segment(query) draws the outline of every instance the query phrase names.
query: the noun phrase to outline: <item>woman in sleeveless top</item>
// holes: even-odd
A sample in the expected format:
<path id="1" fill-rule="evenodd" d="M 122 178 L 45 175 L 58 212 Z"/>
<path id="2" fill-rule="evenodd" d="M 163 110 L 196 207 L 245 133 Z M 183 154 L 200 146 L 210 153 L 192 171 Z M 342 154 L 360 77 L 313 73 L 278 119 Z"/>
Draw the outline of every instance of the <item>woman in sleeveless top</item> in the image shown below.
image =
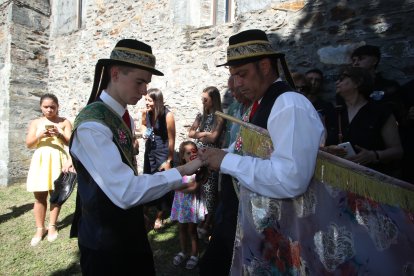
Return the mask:
<path id="1" fill-rule="evenodd" d="M 215 115 L 215 111 L 222 111 L 220 93 L 216 87 L 211 86 L 204 89 L 202 93 L 203 114 L 199 113 L 189 131 L 189 137 L 195 139 L 198 148 L 213 147 L 218 148 L 221 144 L 221 140 L 224 127 L 224 121 L 222 118 Z M 205 238 L 211 229 L 212 224 L 217 202 L 218 190 L 218 172 L 211 171 L 207 182 L 201 186 L 201 195 L 205 198 L 207 207 L 208 213 L 204 222 L 199 224 L 198 232 L 201 238 Z"/>
<path id="2" fill-rule="evenodd" d="M 143 172 L 147 174 L 153 174 L 160 171 L 171 169 L 173 165 L 176 130 L 175 127 L 175 122 L 173 114 L 164 104 L 163 93 L 158 89 L 149 89 L 145 98 L 147 110 L 142 115 L 142 125 L 143 137 L 145 140 L 145 144 L 144 165 Z M 148 203 L 146 207 L 154 205 L 156 206 L 157 212 L 154 227 L 155 231 L 163 226 L 163 220 L 166 214 L 163 212 L 168 212 L 171 208 L 173 196 L 173 192 L 169 192 L 159 199 L 152 202 Z"/>
<path id="3" fill-rule="evenodd" d="M 398 177 L 399 162 L 403 154 L 396 119 L 392 112 L 391 108 L 387 105 L 370 100 L 369 95 L 371 94 L 373 81 L 369 72 L 362 68 L 356 67 L 349 67 L 344 70 L 336 84 L 336 91 L 342 101 L 342 107 L 339 113 L 340 124 L 338 128 L 340 132 L 338 136 L 339 143 L 346 142 L 350 142 L 357 154 L 346 158 L 351 161 L 366 166 L 383 173 L 396 177 Z M 345 155 L 345 150 L 337 146 L 332 145 L 325 148 L 328 152 L 341 156 Z"/>
<path id="4" fill-rule="evenodd" d="M 48 232 L 48 241 L 52 242 L 57 238 L 58 234 L 56 224 L 60 209 L 59 205 L 51 204 L 50 208 L 49 227 L 45 229 L 45 221 L 47 206 L 47 196 L 54 188 L 54 181 L 59 175 L 64 167 L 70 160 L 69 156 L 64 147 L 68 144 L 72 129 L 70 122 L 66 119 L 58 116 L 58 110 L 59 106 L 57 97 L 52 94 L 44 94 L 40 100 L 40 106 L 43 116 L 32 121 L 29 126 L 26 141 L 27 147 L 35 149 L 30 166 L 27 179 L 27 191 L 34 193 L 35 200 L 34 207 L 34 213 L 37 230 L 31 241 L 31 246 L 36 246 Z"/>

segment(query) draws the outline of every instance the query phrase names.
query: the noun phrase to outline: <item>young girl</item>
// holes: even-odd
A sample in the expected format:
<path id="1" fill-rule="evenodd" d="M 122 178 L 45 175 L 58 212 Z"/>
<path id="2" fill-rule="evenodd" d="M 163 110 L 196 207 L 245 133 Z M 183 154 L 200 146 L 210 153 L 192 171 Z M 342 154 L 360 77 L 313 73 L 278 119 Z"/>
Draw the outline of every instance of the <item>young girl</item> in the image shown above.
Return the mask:
<path id="1" fill-rule="evenodd" d="M 171 220 L 175 220 L 179 222 L 179 234 L 181 251 L 173 258 L 173 264 L 177 266 L 183 263 L 187 258 L 186 252 L 189 238 L 191 243 L 191 248 L 190 257 L 186 263 L 186 269 L 193 269 L 198 263 L 198 247 L 197 224 L 203 220 L 207 212 L 203 198 L 200 197 L 199 189 L 200 183 L 196 182 L 196 174 L 189 176 L 183 176 L 182 182 L 188 184 L 185 188 L 175 191 L 173 203 L 171 211 Z M 184 164 L 197 157 L 197 147 L 195 143 L 191 141 L 186 141 L 181 143 L 179 150 L 179 159 L 181 164 Z"/>

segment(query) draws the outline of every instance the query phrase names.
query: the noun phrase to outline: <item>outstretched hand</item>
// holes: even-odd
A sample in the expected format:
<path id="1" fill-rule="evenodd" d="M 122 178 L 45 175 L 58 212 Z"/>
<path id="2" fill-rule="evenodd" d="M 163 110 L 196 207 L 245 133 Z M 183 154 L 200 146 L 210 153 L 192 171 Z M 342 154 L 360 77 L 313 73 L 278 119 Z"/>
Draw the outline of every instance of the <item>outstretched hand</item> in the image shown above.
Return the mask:
<path id="1" fill-rule="evenodd" d="M 201 160 L 198 158 L 195 159 L 183 165 L 177 167 L 177 169 L 182 176 L 187 175 L 191 175 L 195 173 L 203 164 Z"/>
<path id="2" fill-rule="evenodd" d="M 203 161 L 203 165 L 208 167 L 210 170 L 219 171 L 222 161 L 227 153 L 227 152 L 224 151 L 220 149 L 214 148 L 205 148 L 207 149 L 203 149 L 199 150 L 199 158 Z"/>

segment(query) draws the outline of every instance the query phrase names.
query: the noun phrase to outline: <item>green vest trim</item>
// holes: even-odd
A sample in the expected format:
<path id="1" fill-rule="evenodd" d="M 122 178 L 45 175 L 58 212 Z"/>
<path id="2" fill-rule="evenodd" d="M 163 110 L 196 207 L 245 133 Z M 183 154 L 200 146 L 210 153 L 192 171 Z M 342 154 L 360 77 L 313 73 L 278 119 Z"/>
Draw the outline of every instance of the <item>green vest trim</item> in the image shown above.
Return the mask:
<path id="1" fill-rule="evenodd" d="M 97 122 L 109 127 L 113 135 L 113 141 L 117 146 L 127 165 L 133 169 L 135 175 L 138 175 L 135 156 L 133 153 L 133 137 L 132 133 L 130 129 L 125 123 L 121 117 L 111 108 L 103 102 L 98 101 L 92 103 L 88 105 L 79 113 L 74 122 L 74 127 L 73 132 L 75 132 L 77 128 L 81 123 L 88 122 Z"/>

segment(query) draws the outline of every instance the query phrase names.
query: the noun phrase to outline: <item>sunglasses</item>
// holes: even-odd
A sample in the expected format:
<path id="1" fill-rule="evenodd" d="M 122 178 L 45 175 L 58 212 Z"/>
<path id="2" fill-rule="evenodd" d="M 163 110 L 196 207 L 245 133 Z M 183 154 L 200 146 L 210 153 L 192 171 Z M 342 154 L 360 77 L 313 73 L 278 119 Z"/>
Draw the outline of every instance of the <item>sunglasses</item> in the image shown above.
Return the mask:
<path id="1" fill-rule="evenodd" d="M 349 75 L 345 73 L 341 74 L 341 75 L 338 79 L 339 82 L 341 82 L 346 78 L 350 78 L 350 75 Z"/>

